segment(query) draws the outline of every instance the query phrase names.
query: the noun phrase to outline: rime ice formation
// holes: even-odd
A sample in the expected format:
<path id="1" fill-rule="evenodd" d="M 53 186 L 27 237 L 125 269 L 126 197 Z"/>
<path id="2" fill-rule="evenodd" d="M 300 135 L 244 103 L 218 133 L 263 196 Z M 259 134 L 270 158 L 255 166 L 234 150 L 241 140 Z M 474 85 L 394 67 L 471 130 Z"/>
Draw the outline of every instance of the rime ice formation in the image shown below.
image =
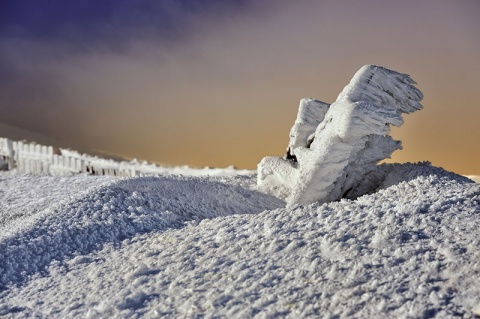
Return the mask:
<path id="1" fill-rule="evenodd" d="M 215 175 L 226 175 L 224 174 L 236 175 L 240 173 L 245 174 L 250 174 L 250 171 L 243 170 L 239 171 L 232 167 L 222 169 L 220 168 L 207 168 L 199 169 L 187 167 L 165 167 L 146 162 L 141 163 L 136 160 L 128 161 L 119 161 L 90 156 L 85 154 L 81 154 L 74 150 L 59 148 L 20 141 L 13 141 L 7 138 L 0 138 L 0 171 L 10 171 L 13 173 L 22 173 L 36 175 L 69 176 L 79 174 L 117 176 L 127 177 L 140 176 L 148 176 L 162 174 L 179 174 L 192 176 Z"/>
<path id="2" fill-rule="evenodd" d="M 65 176 L 82 173 L 94 175 L 134 176 L 141 175 L 137 170 L 134 162 L 118 161 L 89 156 L 76 151 L 20 141 L 15 141 L 5 138 L 0 138 L 0 170 L 5 170 L 37 175 L 42 175 Z"/>
<path id="3" fill-rule="evenodd" d="M 275 157 L 266 157 L 259 163 L 257 184 L 261 190 L 286 200 L 288 206 L 318 202 L 322 203 L 337 200 L 344 197 L 353 198 L 368 192 L 375 177 L 376 164 L 391 155 L 394 151 L 401 148 L 401 143 L 389 137 L 390 125 L 399 126 L 403 124 L 402 113 L 410 113 L 422 108 L 420 102 L 423 97 L 422 93 L 414 86 L 415 82 L 407 75 L 396 72 L 380 66 L 366 65 L 359 70 L 340 94 L 335 102 L 331 105 L 311 98 L 301 99 L 297 118 L 290 132 L 290 140 L 285 158 Z"/>

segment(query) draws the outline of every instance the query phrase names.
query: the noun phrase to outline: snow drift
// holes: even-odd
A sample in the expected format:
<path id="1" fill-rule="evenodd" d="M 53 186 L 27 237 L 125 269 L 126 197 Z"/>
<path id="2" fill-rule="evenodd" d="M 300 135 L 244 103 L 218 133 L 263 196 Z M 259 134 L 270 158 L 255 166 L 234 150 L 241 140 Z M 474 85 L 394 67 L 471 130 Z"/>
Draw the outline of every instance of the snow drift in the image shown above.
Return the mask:
<path id="1" fill-rule="evenodd" d="M 374 174 L 378 162 L 389 157 L 396 150 L 401 148 L 401 143 L 388 136 L 390 125 L 399 126 L 403 124 L 402 114 L 413 112 L 422 108 L 419 102 L 423 97 L 421 92 L 414 86 L 415 82 L 408 76 L 379 66 L 368 65 L 361 68 L 343 90 L 332 105 L 310 98 L 301 100 L 296 121 L 290 132 L 290 141 L 285 158 L 273 157 L 265 157 L 258 166 L 258 184 L 260 189 L 286 200 L 289 207 L 295 204 L 323 203 L 344 198 L 355 198 L 372 190 L 377 184 L 368 184 L 370 175 Z"/>
<path id="2" fill-rule="evenodd" d="M 236 186 L 210 181 L 180 177 L 146 177 L 116 181 L 105 186 L 94 187 L 77 198 L 41 211 L 33 210 L 30 216 L 23 214 L 17 217 L 5 211 L 0 229 L 0 249 L 3 253 L 0 267 L 0 291 L 8 284 L 14 282 L 19 283 L 33 273 L 40 272 L 53 261 L 80 254 L 86 254 L 108 243 L 117 244 L 126 239 L 142 233 L 181 227 L 187 221 L 198 221 L 202 219 L 234 214 L 258 213 L 264 210 L 283 206 L 284 202 L 275 198 Z M 4 218 L 8 213 L 10 218 Z"/>
<path id="3" fill-rule="evenodd" d="M 156 318 L 160 317 L 293 318 L 474 318 L 480 311 L 480 242 L 477 234 L 480 221 L 480 186 L 464 177 L 424 164 L 379 165 L 382 181 L 375 193 L 350 200 L 296 207 L 292 210 L 283 208 L 285 203 L 273 197 L 254 191 L 255 177 L 251 175 L 221 178 L 193 177 L 166 177 L 127 179 L 109 178 L 104 185 L 89 187 L 103 182 L 107 177 L 75 176 L 67 178 L 16 175 L 0 178 L 0 194 L 3 204 L 1 214 L 11 216 L 1 222 L 0 254 L 0 314 L 8 318 Z"/>

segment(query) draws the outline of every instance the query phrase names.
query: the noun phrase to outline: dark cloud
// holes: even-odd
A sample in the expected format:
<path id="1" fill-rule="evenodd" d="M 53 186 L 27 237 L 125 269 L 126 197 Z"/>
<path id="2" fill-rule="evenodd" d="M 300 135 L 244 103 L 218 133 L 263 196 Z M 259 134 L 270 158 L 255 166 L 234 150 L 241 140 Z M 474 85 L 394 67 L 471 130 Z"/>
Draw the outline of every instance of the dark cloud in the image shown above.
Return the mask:
<path id="1" fill-rule="evenodd" d="M 51 41 L 56 40 L 79 46 L 97 43 L 101 41 L 114 45 L 129 39 L 129 37 L 143 37 L 145 32 L 153 36 L 163 39 L 176 39 L 191 33 L 192 21 L 207 14 L 213 18 L 221 20 L 230 15 L 236 14 L 247 6 L 248 1 L 244 0 L 205 1 L 195 0 L 138 0 L 134 1 L 118 0 L 104 0 L 100 1 L 90 0 L 79 1 L 73 0 L 55 0 L 47 1 L 25 0 L 20 1 L 12 0 L 2 1 L 2 7 L 0 23 L 0 35 L 4 37 L 20 37 L 33 38 Z"/>

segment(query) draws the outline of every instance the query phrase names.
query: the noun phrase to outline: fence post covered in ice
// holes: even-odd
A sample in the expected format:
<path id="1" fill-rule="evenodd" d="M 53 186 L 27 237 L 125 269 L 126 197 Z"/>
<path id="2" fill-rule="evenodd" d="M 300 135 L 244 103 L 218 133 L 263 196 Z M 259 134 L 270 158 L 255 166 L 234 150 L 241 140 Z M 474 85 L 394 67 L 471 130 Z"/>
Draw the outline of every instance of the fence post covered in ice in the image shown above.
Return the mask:
<path id="1" fill-rule="evenodd" d="M 0 138 L 0 170 L 11 170 L 15 167 L 14 154 L 13 142 L 11 140 L 4 138 Z"/>
<path id="2" fill-rule="evenodd" d="M 80 154 L 78 151 L 20 141 L 13 141 L 7 138 L 0 138 L 0 170 L 15 170 L 20 173 L 33 174 L 48 174 L 58 176 L 66 176 L 76 174 L 107 175 L 127 177 L 143 175 L 155 175 L 164 172 L 164 169 L 155 164 L 145 162 L 140 164 L 136 160 L 130 161 L 120 161 L 90 156 L 86 154 Z"/>
<path id="3" fill-rule="evenodd" d="M 288 206 L 318 202 L 322 203 L 340 199 L 344 197 L 353 198 L 369 191 L 368 179 L 370 174 L 375 171 L 378 162 L 391 156 L 394 151 L 401 148 L 401 143 L 389 137 L 390 125 L 399 126 L 403 124 L 402 113 L 410 113 L 422 108 L 420 102 L 423 97 L 422 93 L 414 86 L 415 82 L 408 76 L 379 66 L 366 65 L 358 71 L 332 105 L 312 99 L 301 100 L 296 121 L 290 132 L 290 140 L 285 157 L 266 157 L 258 164 L 258 187 L 264 191 L 286 200 Z"/>

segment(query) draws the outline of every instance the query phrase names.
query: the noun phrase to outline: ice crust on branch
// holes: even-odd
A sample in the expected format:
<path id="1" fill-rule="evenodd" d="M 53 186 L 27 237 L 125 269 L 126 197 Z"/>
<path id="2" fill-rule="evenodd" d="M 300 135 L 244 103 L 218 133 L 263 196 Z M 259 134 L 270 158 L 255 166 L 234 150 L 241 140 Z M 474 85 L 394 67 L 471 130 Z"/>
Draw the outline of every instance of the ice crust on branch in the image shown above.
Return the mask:
<path id="1" fill-rule="evenodd" d="M 390 125 L 399 126 L 403 124 L 402 114 L 421 110 L 422 93 L 413 85 L 417 84 L 407 75 L 399 73 L 380 66 L 367 65 L 360 68 L 332 105 L 310 98 L 301 99 L 296 120 L 290 132 L 290 139 L 285 157 L 264 157 L 258 165 L 258 185 L 261 190 L 286 200 L 288 207 L 298 204 L 306 205 L 315 202 L 323 203 L 344 198 L 355 198 L 371 191 L 377 163 L 385 158 L 389 158 L 394 151 L 401 148 L 401 142 L 393 140 L 389 135 Z"/>

